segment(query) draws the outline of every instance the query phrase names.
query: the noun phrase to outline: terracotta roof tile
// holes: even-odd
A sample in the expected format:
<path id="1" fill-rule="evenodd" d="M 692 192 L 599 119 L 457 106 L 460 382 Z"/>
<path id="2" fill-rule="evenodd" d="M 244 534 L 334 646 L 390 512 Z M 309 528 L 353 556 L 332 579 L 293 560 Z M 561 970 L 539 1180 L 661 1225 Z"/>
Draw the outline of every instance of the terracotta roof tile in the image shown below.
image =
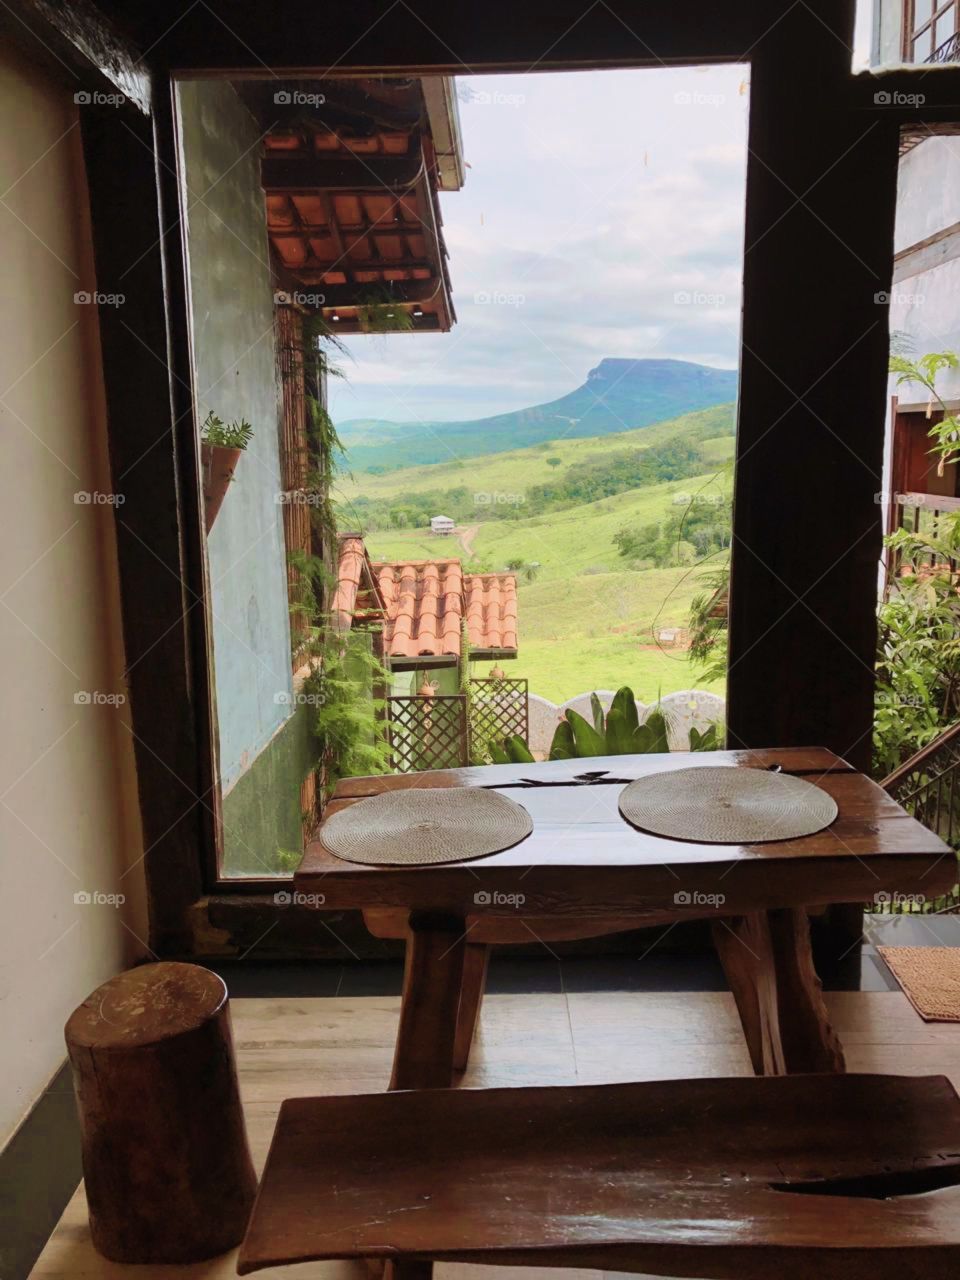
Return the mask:
<path id="1" fill-rule="evenodd" d="M 506 656 L 517 649 L 517 604 L 515 575 L 509 574 L 464 574 L 460 562 L 454 559 L 380 563 L 372 565 L 386 609 L 385 651 L 388 656 L 406 658 L 459 655 L 461 642 L 461 620 L 466 617 L 470 647 L 474 650 L 502 649 Z"/>
<path id="2" fill-rule="evenodd" d="M 358 611 L 358 599 L 363 598 L 365 606 L 363 615 L 367 618 L 384 610 L 384 602 L 376 587 L 376 580 L 362 537 L 356 534 L 342 534 L 339 539 L 337 582 L 331 606 L 334 624 L 339 631 L 349 631 Z"/>

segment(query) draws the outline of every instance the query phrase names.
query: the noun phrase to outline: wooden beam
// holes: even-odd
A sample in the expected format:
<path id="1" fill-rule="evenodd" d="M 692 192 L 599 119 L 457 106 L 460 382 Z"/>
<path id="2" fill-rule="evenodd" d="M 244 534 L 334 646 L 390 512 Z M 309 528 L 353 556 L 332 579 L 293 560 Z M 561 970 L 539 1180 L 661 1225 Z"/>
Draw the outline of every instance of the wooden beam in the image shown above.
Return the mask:
<path id="1" fill-rule="evenodd" d="M 361 192 L 400 191 L 412 187 L 424 174 L 422 155 L 418 149 L 415 155 L 401 158 L 377 156 L 361 157 L 346 156 L 334 158 L 301 157 L 283 158 L 268 156 L 261 159 L 261 183 L 266 193 L 272 195 L 297 193 L 314 194 L 317 190 Z"/>
<path id="2" fill-rule="evenodd" d="M 157 201 L 157 161 L 152 126 L 129 104 L 123 108 L 88 106 L 80 113 L 98 285 L 103 292 L 124 294 L 124 306 L 100 308 L 100 332 L 107 410 L 109 450 L 114 489 L 126 499 L 117 509 L 117 540 L 124 640 L 143 831 L 153 950 L 159 953 L 190 949 L 187 910 L 204 889 L 199 855 L 210 832 L 201 798 L 209 787 L 209 743 L 198 722 L 198 692 L 208 676 L 204 664 L 191 661 L 197 629 L 203 634 L 204 611 L 184 545 L 184 526 L 199 518 L 192 496 L 181 487 L 177 457 L 184 430 L 174 425 L 189 394 L 188 372 L 178 360 L 171 372 L 172 330 L 168 331 L 168 317 L 186 319 L 182 295 L 164 281 L 164 250 L 179 242 L 179 227 L 167 206 L 162 223 Z"/>
<path id="3" fill-rule="evenodd" d="M 60 77 L 93 100 L 83 106 L 97 105 L 96 94 L 105 99 L 115 99 L 119 95 L 143 114 L 149 114 L 152 93 L 149 67 L 143 61 L 141 49 L 107 19 L 106 13 L 87 0 L 72 0 L 69 5 L 54 4 L 47 0 L 5 0 L 0 7 L 0 29 Z M 117 107 L 116 101 L 102 101 L 99 105 Z"/>
<path id="4" fill-rule="evenodd" d="M 896 198 L 898 127 L 887 116 L 868 119 L 836 109 L 846 91 L 854 5 L 819 2 L 791 9 L 755 51 L 751 90 L 740 398 L 733 525 L 728 713 L 731 746 L 819 744 L 830 748 L 862 769 L 869 767 L 873 705 L 878 560 L 881 548 L 881 519 L 874 495 L 881 489 L 888 350 L 888 307 Z M 816 89 L 809 76 L 817 66 Z"/>
<path id="5" fill-rule="evenodd" d="M 130 22 L 136 21 L 138 34 L 159 64 L 181 70 L 240 72 L 260 79 L 326 77 L 335 73 L 380 72 L 385 69 L 458 75 L 500 70 L 582 69 L 603 66 L 646 66 L 723 61 L 747 61 L 797 0 L 734 0 L 723 6 L 711 0 L 687 0 L 681 15 L 669 5 L 612 0 L 590 6 L 579 0 L 532 0 L 519 7 L 514 0 L 417 0 L 416 5 L 385 5 L 382 0 L 356 0 L 317 21 L 316 6 L 307 0 L 287 0 L 279 22 L 274 11 L 251 0 L 233 0 L 227 20 L 222 21 L 209 6 L 188 0 L 174 0 L 162 6 L 111 0 Z"/>

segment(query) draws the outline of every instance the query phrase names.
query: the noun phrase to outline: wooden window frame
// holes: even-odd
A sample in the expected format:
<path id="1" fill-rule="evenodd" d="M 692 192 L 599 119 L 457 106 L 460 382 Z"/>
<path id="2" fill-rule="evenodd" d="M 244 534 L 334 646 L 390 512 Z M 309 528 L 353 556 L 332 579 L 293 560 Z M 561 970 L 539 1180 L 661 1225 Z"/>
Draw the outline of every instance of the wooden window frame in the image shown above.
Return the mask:
<path id="1" fill-rule="evenodd" d="M 75 85 L 126 92 L 127 105 L 84 112 L 82 121 L 99 283 L 105 289 L 123 273 L 136 284 L 134 309 L 101 317 L 110 455 L 128 500 L 117 512 L 121 591 L 151 918 L 151 946 L 160 955 L 200 950 L 211 895 L 263 893 L 264 884 L 215 880 L 218 801 L 213 783 L 209 638 L 203 599 L 203 539 L 182 246 L 177 231 L 176 140 L 172 95 L 175 76 L 262 77 L 320 67 L 346 74 L 544 71 L 749 61 L 752 79 L 731 590 L 729 736 L 735 747 L 824 745 L 862 766 L 868 762 L 873 703 L 876 579 L 882 532 L 875 497 L 881 475 L 886 401 L 887 310 L 875 300 L 891 287 L 899 129 L 958 120 L 960 70 L 943 68 L 919 81 L 909 69 L 857 77 L 850 72 L 854 0 L 744 0 L 724 6 L 693 0 L 681 10 L 616 1 L 586 9 L 579 0 L 516 7 L 512 0 L 490 0 L 481 8 L 421 0 L 414 7 L 360 3 L 326 11 L 322 23 L 306 0 L 288 0 L 281 23 L 273 10 L 245 3 L 230 7 L 229 25 L 205 5 L 73 4 L 65 14 L 42 0 L 9 0 L 0 11 L 7 33 Z"/>
<path id="2" fill-rule="evenodd" d="M 902 49 L 904 61 L 909 64 L 921 65 L 926 64 L 936 51 L 945 41 L 936 44 L 936 27 L 940 20 L 952 11 L 954 17 L 953 36 L 960 30 L 960 0 L 944 0 L 938 5 L 937 0 L 933 0 L 930 18 L 916 26 L 916 0 L 904 0 L 903 40 Z M 917 41 L 925 32 L 929 34 L 929 47 L 924 58 L 918 60 L 913 52 Z"/>

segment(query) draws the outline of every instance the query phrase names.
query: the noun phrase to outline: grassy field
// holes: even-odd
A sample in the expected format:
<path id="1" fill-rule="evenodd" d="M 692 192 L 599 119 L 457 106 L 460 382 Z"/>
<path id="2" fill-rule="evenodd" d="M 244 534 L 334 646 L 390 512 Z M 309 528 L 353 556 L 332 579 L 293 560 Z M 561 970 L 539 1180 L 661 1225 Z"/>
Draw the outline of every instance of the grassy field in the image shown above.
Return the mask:
<path id="1" fill-rule="evenodd" d="M 630 491 L 564 511 L 550 512 L 527 519 L 478 521 L 473 536 L 466 535 L 473 557 L 481 567 L 494 571 L 503 570 L 509 560 L 518 559 L 539 564 L 538 581 L 567 580 L 576 575 L 617 571 L 625 567 L 612 538 L 623 525 L 644 525 L 659 521 L 682 505 L 685 494 L 729 494 L 730 480 L 726 472 L 664 483 Z M 373 531 L 365 535 L 372 558 L 390 560 L 435 558 L 444 555 L 465 557 L 457 537 L 438 538 L 425 529 Z"/>
<path id="2" fill-rule="evenodd" d="M 559 703 L 581 692 L 631 685 L 637 698 L 649 704 L 662 694 L 690 688 L 722 690 L 719 684 L 710 685 L 692 668 L 686 652 L 655 648 L 652 625 L 684 625 L 691 597 L 703 588 L 698 580 L 699 570 L 658 569 L 636 572 L 626 571 L 574 576 L 554 581 L 520 582 L 518 589 L 519 658 L 503 665 L 508 674 L 527 677 L 532 691 Z M 476 663 L 475 675 L 484 675 L 492 664 Z"/>
<path id="3" fill-rule="evenodd" d="M 629 571 L 613 543 L 613 534 L 624 525 L 653 523 L 675 509 L 674 498 L 696 492 L 729 492 L 729 476 L 725 473 L 718 479 L 711 475 L 635 490 L 565 512 L 554 512 L 528 520 L 479 522 L 472 538 L 473 555 L 483 567 L 501 571 L 512 558 L 541 565 L 533 582 L 518 578 L 519 659 L 509 664 L 511 674 L 528 677 L 532 691 L 558 702 L 593 688 L 614 689 L 627 682 L 642 701 L 654 701 L 657 695 L 691 687 L 708 688 L 683 653 L 654 647 L 653 626 L 680 626 L 686 623 L 690 600 L 702 587 L 698 570 L 683 567 Z M 422 530 L 387 530 L 366 535 L 372 559 L 403 560 L 463 555 L 457 538 L 437 538 Z M 491 664 L 477 664 L 479 675 Z"/>
<path id="4" fill-rule="evenodd" d="M 686 626 L 691 598 L 704 589 L 699 568 L 629 569 L 612 538 L 622 527 L 650 525 L 680 511 L 692 494 L 729 496 L 731 485 L 729 462 L 733 455 L 732 404 L 694 413 L 672 421 L 608 436 L 555 441 L 511 452 L 400 470 L 384 475 L 340 476 L 335 494 L 340 529 L 362 527 L 362 521 L 351 522 L 350 499 L 362 495 L 373 500 L 465 486 L 475 493 L 518 495 L 521 500 L 505 506 L 517 517 L 489 519 L 489 507 L 478 502 L 476 519 L 458 529 L 457 537 L 437 538 L 424 528 L 363 531 L 372 559 L 395 561 L 459 556 L 473 570 L 501 571 L 514 559 L 538 566 L 532 582 L 519 573 L 519 659 L 508 664 L 511 674 L 528 677 L 532 691 L 558 702 L 588 690 L 631 684 L 639 699 L 651 703 L 658 695 L 691 687 L 708 688 L 682 651 L 660 650 L 655 644 L 654 627 Z M 711 470 L 700 476 L 648 486 L 569 509 L 525 517 L 522 497 L 527 488 L 563 474 L 564 469 L 588 464 L 629 448 L 646 448 L 682 438 L 696 439 Z M 476 664 L 476 674 L 484 674 L 491 664 Z M 707 567 L 720 567 L 719 557 Z"/>

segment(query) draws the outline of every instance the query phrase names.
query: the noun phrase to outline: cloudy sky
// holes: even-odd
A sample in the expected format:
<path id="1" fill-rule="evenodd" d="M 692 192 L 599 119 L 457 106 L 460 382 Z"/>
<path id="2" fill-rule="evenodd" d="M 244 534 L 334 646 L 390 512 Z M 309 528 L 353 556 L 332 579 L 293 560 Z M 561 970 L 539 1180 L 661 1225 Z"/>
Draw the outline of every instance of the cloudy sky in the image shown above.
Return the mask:
<path id="1" fill-rule="evenodd" d="M 465 188 L 440 196 L 458 320 L 451 333 L 352 337 L 343 367 L 347 379 L 330 386 L 334 421 L 371 417 L 410 422 L 471 419 L 547 401 L 575 388 L 603 357 L 675 357 L 728 369 L 737 365 L 748 100 L 747 67 L 722 67 L 473 77 L 457 79 L 466 171 Z"/>

